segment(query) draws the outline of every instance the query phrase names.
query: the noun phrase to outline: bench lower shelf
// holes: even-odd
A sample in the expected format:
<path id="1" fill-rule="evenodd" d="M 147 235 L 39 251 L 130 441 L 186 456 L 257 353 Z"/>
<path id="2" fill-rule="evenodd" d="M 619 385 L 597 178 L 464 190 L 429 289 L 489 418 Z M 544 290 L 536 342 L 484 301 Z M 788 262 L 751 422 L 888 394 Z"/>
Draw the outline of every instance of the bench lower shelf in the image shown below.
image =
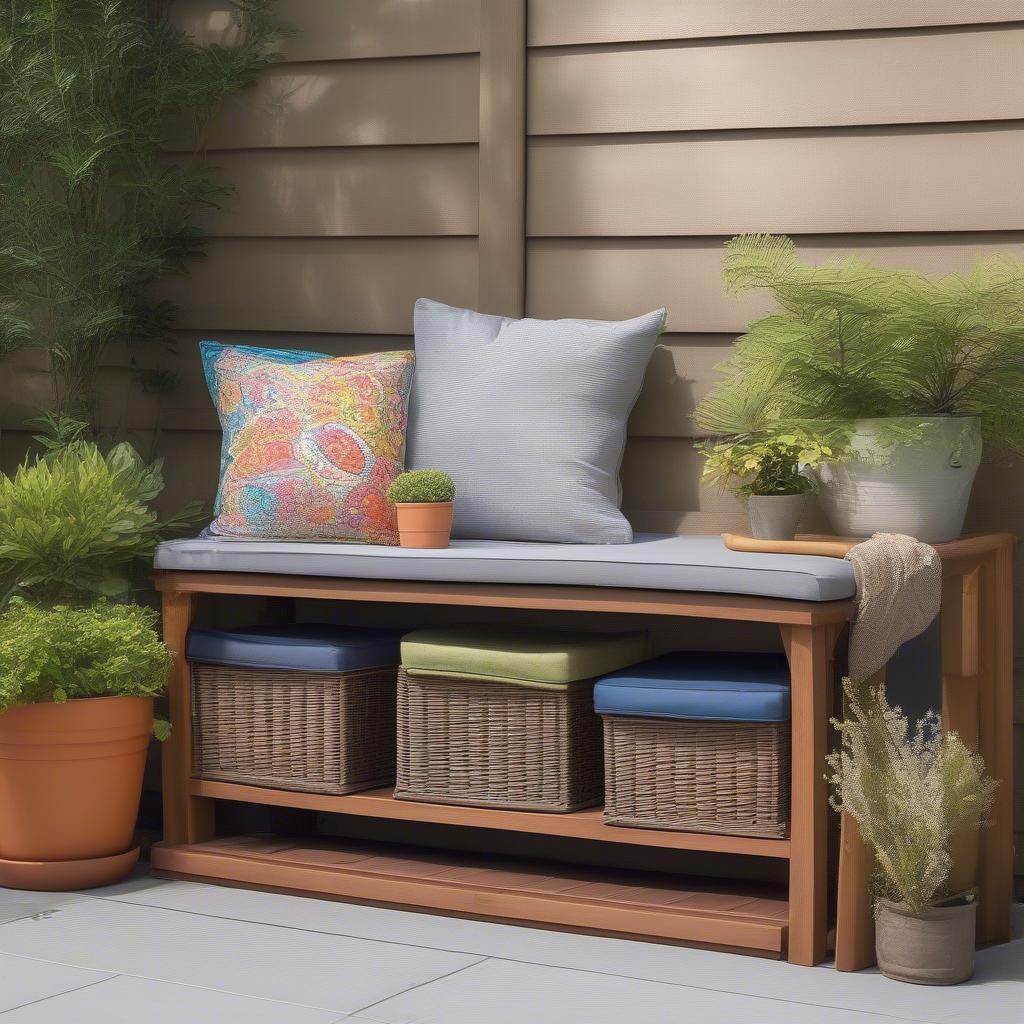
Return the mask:
<path id="1" fill-rule="evenodd" d="M 157 844 L 152 851 L 152 868 L 159 875 L 488 919 L 723 948 L 779 959 L 786 953 L 788 904 L 773 887 L 517 860 L 510 861 L 482 855 L 445 852 L 345 840 L 293 839 L 263 835 L 242 835 L 191 844 Z"/>
<path id="2" fill-rule="evenodd" d="M 384 819 L 458 826 L 605 842 L 621 845 L 757 856 L 785 860 L 790 856 L 790 840 L 609 826 L 605 824 L 601 807 L 566 814 L 494 809 L 395 799 L 391 786 L 342 796 L 314 794 L 198 779 L 193 779 L 188 790 L 194 796 Z"/>

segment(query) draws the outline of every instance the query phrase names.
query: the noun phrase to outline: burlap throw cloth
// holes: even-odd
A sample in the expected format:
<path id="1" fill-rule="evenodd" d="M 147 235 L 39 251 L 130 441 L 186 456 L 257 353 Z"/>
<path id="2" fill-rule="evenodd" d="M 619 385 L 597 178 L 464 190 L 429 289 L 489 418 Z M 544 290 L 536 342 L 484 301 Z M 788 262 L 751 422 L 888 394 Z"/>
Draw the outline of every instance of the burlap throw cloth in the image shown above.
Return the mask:
<path id="1" fill-rule="evenodd" d="M 854 547 L 845 556 L 853 566 L 857 588 L 858 607 L 850 629 L 848 674 L 854 680 L 864 680 L 885 666 L 901 645 L 924 631 L 936 617 L 940 609 L 942 572 L 941 561 L 935 549 L 911 537 L 899 534 L 879 533 Z"/>

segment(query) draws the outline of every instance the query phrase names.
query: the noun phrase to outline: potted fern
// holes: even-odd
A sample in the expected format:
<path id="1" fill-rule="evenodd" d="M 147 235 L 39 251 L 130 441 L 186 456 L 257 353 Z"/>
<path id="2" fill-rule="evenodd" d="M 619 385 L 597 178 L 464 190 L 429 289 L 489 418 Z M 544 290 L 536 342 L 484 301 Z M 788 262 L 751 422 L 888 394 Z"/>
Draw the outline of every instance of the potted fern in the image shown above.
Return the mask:
<path id="1" fill-rule="evenodd" d="M 452 525 L 455 487 L 450 476 L 443 471 L 426 469 L 403 472 L 389 486 L 388 496 L 396 506 L 401 547 L 410 548 L 448 548 Z"/>
<path id="2" fill-rule="evenodd" d="M 792 432 L 760 437 L 744 437 L 722 442 L 703 441 L 695 446 L 706 455 L 703 473 L 704 482 L 729 487 L 746 502 L 753 537 L 761 539 L 792 540 L 806 512 L 809 498 L 817 487 L 810 471 L 835 456 L 834 450 L 824 438 L 796 428 Z"/>
<path id="3" fill-rule="evenodd" d="M 158 541 L 195 525 L 198 510 L 192 506 L 170 522 L 161 522 L 149 505 L 163 489 L 159 463 L 148 466 L 129 445 L 118 445 L 104 456 L 94 444 L 72 439 L 23 464 L 13 476 L 0 475 L 0 822 L 0 886 L 53 890 L 105 884 L 129 872 L 139 853 L 132 840 L 148 743 L 154 727 L 153 698 L 163 690 L 170 656 L 155 631 L 156 613 L 127 601 L 142 584 Z"/>
<path id="4" fill-rule="evenodd" d="M 883 688 L 856 684 L 844 679 L 847 713 L 843 723 L 833 722 L 841 736 L 841 748 L 827 758 L 835 810 L 849 813 L 858 824 L 861 836 L 874 853 L 876 864 L 876 955 L 881 972 L 892 979 L 921 984 L 955 984 L 971 977 L 974 967 L 976 905 L 972 893 L 950 892 L 948 885 L 953 865 L 952 847 L 957 837 L 987 823 L 997 783 L 986 775 L 983 758 L 967 749 L 955 733 L 943 734 L 939 717 L 930 712 L 912 731 L 905 715 L 887 702 Z"/>
<path id="5" fill-rule="evenodd" d="M 1017 454 L 1024 448 L 1024 266 L 1004 256 L 979 261 L 972 272 L 935 279 L 915 272 L 874 267 L 854 256 L 812 267 L 799 259 L 791 239 L 752 234 L 727 242 L 724 277 L 733 292 L 766 289 L 774 296 L 779 310 L 753 321 L 722 368 L 722 379 L 696 410 L 697 422 L 712 434 L 744 435 L 823 421 L 846 435 L 845 458 L 823 464 L 818 471 L 821 502 L 838 534 L 860 536 L 883 530 L 907 533 L 927 541 L 949 540 L 960 533 L 984 440 L 994 448 Z"/>

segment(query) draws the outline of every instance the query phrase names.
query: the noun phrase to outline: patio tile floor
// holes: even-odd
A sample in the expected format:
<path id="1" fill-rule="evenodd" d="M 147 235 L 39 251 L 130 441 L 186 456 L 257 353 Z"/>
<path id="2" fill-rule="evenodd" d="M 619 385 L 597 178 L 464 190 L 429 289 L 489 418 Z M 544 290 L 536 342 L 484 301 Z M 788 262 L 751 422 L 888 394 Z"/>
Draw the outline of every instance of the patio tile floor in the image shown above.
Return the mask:
<path id="1" fill-rule="evenodd" d="M 980 952 L 975 980 L 950 990 L 898 985 L 871 971 L 852 975 L 706 951 L 545 931 L 138 876 L 118 885 L 81 894 L 35 894 L 0 889 L 0 1020 L 14 1024 L 145 1022 L 149 1024 L 331 1024 L 575 1024 L 690 1022 L 841 1024 L 911 1021 L 929 1024 L 1013 1024 L 1024 1020 L 1024 940 Z"/>

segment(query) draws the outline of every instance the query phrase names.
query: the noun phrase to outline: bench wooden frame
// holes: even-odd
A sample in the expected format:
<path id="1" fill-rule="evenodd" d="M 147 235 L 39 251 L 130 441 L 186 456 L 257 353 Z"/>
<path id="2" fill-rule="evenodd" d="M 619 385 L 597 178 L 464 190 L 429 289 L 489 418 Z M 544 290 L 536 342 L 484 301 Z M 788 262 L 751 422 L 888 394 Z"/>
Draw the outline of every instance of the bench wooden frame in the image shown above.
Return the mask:
<path id="1" fill-rule="evenodd" d="M 153 866 L 160 873 L 359 900 L 390 902 L 481 916 L 743 949 L 811 966 L 826 958 L 828 934 L 828 804 L 823 770 L 833 698 L 833 651 L 856 606 L 851 600 L 818 603 L 755 597 L 613 588 L 401 582 L 244 573 L 158 571 L 155 582 L 163 597 L 164 638 L 176 655 L 168 692 L 173 730 L 163 749 L 165 839 L 154 849 Z M 767 623 L 779 626 L 792 677 L 792 785 L 790 838 L 784 841 L 619 828 L 605 825 L 597 811 L 552 815 L 393 801 L 385 790 L 332 798 L 192 779 L 189 670 L 181 654 L 200 594 L 638 614 Z M 661 914 L 608 900 L 598 903 L 564 897 L 544 899 L 507 889 L 500 893 L 410 876 L 376 874 L 348 867 L 294 862 L 262 852 L 250 853 L 215 843 L 213 805 L 218 798 L 374 817 L 559 836 L 654 848 L 695 850 L 778 858 L 789 863 L 788 912 L 780 922 L 726 914 Z M 944 705 L 949 723 L 980 748 L 995 776 L 1003 780 L 993 826 L 980 846 L 980 939 L 995 942 L 1008 938 L 1012 877 L 1012 680 L 1012 536 L 994 535 L 941 545 L 946 573 L 948 615 L 944 613 Z M 847 823 L 842 840 L 836 966 L 853 970 L 870 961 L 870 905 L 866 897 L 867 861 Z"/>

